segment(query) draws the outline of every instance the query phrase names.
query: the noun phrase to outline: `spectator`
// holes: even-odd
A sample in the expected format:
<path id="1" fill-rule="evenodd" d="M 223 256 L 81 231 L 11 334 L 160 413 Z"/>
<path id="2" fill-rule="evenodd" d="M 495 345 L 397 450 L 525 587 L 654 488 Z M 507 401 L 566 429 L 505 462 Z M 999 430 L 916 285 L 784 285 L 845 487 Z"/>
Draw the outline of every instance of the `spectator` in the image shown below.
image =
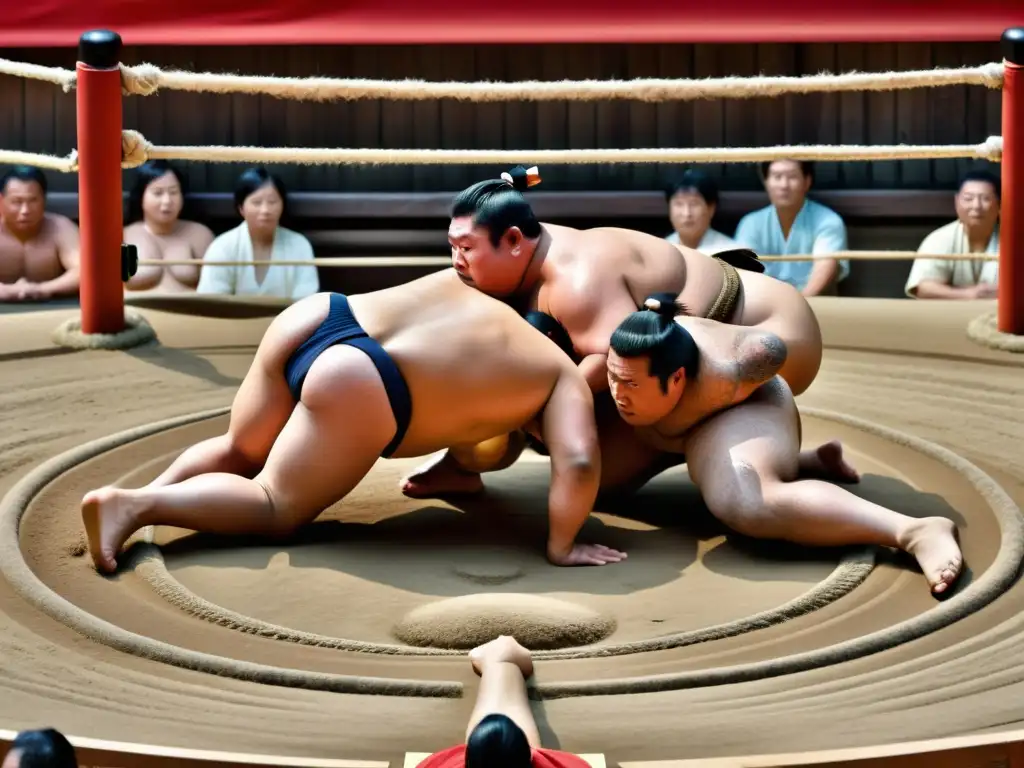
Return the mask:
<path id="1" fill-rule="evenodd" d="M 921 243 L 918 252 L 931 254 L 982 253 L 997 254 L 999 250 L 999 222 L 1001 194 L 1000 179 L 985 171 L 971 171 L 964 176 L 954 197 L 957 219 L 931 232 Z M 998 260 L 963 260 L 919 258 L 914 261 L 905 289 L 908 296 L 919 298 L 991 298 L 996 296 L 998 279 Z"/>
<path id="2" fill-rule="evenodd" d="M 743 216 L 733 237 L 741 246 L 751 248 L 761 255 L 813 254 L 814 260 L 791 262 L 767 262 L 765 273 L 794 286 L 806 296 L 835 293 L 838 283 L 849 274 L 849 262 L 828 257 L 833 253 L 847 250 L 847 232 L 842 218 L 831 209 L 806 197 L 813 183 L 813 163 L 787 160 L 777 160 L 760 166 L 763 180 L 771 205 Z"/>
<path id="3" fill-rule="evenodd" d="M 41 301 L 76 295 L 79 287 L 79 235 L 77 226 L 67 217 L 46 211 L 47 179 L 40 169 L 28 166 L 16 166 L 0 177 L 0 302 Z"/>
<path id="4" fill-rule="evenodd" d="M 576 755 L 541 747 L 538 729 L 530 708 L 525 681 L 534 672 L 530 652 L 511 637 L 502 636 L 471 651 L 470 660 L 481 681 L 476 703 L 468 724 L 465 743 L 431 755 L 419 764 L 416 768 L 590 768 L 586 761 Z"/>
<path id="5" fill-rule="evenodd" d="M 186 191 L 183 177 L 178 170 L 162 159 L 145 162 L 138 170 L 135 182 L 129 194 L 127 224 L 124 231 L 125 243 L 137 245 L 139 260 L 201 260 L 214 238 L 212 231 L 201 223 L 180 219 L 184 207 Z M 200 269 L 198 265 L 140 266 L 136 274 L 127 283 L 128 290 L 135 291 L 156 290 L 164 292 L 185 292 L 194 290 L 199 282 Z"/>
<path id="6" fill-rule="evenodd" d="M 217 237 L 206 252 L 197 291 L 208 294 L 264 296 L 297 300 L 319 292 L 319 281 L 311 244 L 304 236 L 280 225 L 287 215 L 288 197 L 283 181 L 261 168 L 250 168 L 241 174 L 236 185 L 234 200 L 243 222 L 235 228 Z M 281 261 L 309 261 L 308 266 L 247 265 L 243 266 L 217 266 L 215 262 Z"/>
<path id="7" fill-rule="evenodd" d="M 0 768 L 77 768 L 77 758 L 73 747 L 61 733 L 51 728 L 36 730 L 27 730 L 19 733 L 4 758 Z"/>
<path id="8" fill-rule="evenodd" d="M 700 170 L 689 169 L 678 180 L 666 189 L 666 198 L 669 208 L 669 216 L 674 232 L 665 238 L 671 243 L 688 247 L 710 255 L 738 247 L 733 240 L 710 226 L 716 212 L 719 195 L 717 184 L 710 176 Z"/>

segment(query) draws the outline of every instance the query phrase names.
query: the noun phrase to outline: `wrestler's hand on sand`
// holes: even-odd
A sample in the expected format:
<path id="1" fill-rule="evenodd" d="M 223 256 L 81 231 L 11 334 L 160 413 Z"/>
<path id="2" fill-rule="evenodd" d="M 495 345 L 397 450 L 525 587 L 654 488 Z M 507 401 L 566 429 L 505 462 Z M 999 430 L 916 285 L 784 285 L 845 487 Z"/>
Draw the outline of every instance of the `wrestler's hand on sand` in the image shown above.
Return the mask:
<path id="1" fill-rule="evenodd" d="M 551 563 L 560 566 L 596 566 L 620 562 L 628 558 L 627 554 L 599 544 L 581 544 L 577 543 L 567 552 L 558 552 L 548 549 L 548 558 Z"/>

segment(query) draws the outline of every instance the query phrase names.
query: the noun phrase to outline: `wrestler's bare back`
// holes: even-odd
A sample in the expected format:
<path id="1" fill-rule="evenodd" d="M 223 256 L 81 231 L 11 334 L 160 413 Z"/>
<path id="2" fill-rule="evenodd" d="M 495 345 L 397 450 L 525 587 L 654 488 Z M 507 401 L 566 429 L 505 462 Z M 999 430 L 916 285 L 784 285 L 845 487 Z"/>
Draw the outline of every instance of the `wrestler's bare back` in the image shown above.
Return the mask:
<path id="1" fill-rule="evenodd" d="M 580 375 L 558 347 L 524 321 L 512 308 L 464 284 L 453 270 L 448 269 L 394 288 L 348 297 L 352 312 L 367 333 L 383 346 L 401 370 L 410 392 L 413 405 L 411 424 L 395 457 L 421 456 L 455 445 L 475 443 L 516 430 L 542 411 L 560 377 Z M 327 301 L 323 294 L 312 299 Z"/>
<path id="2" fill-rule="evenodd" d="M 544 266 L 544 279 L 530 301 L 530 307 L 555 317 L 566 328 L 579 355 L 606 354 L 612 330 L 630 313 L 636 310 L 648 295 L 658 292 L 680 293 L 680 301 L 692 303 L 691 311 L 706 312 L 714 302 L 721 284 L 721 269 L 708 257 L 694 251 L 680 259 L 680 251 L 670 243 L 640 232 L 616 228 L 580 230 L 544 223 L 544 228 L 551 239 Z M 703 298 L 702 293 L 711 295 L 709 301 Z"/>
<path id="3" fill-rule="evenodd" d="M 528 306 L 546 313 L 558 320 L 566 329 L 579 356 L 606 354 L 612 332 L 625 317 L 638 309 L 649 295 L 662 292 L 675 293 L 692 317 L 706 317 L 724 285 L 722 267 L 714 258 L 698 251 L 673 244 L 649 234 L 618 228 L 574 229 L 557 225 L 542 225 L 552 240 L 545 261 L 545 275 Z M 734 325 L 762 328 L 779 335 L 788 347 L 788 358 L 782 374 L 796 394 L 804 392 L 816 376 L 821 360 L 821 335 L 817 321 L 807 301 L 791 286 L 760 273 L 738 269 L 743 288 L 729 322 Z"/>
<path id="4" fill-rule="evenodd" d="M 77 239 L 74 223 L 66 217 L 48 212 L 44 216 L 43 222 L 37 235 L 29 241 L 21 241 L 0 223 L 0 283 L 13 284 L 23 279 L 33 283 L 44 283 L 55 279 L 65 272 L 66 268 L 62 261 L 62 243 L 69 239 Z"/>

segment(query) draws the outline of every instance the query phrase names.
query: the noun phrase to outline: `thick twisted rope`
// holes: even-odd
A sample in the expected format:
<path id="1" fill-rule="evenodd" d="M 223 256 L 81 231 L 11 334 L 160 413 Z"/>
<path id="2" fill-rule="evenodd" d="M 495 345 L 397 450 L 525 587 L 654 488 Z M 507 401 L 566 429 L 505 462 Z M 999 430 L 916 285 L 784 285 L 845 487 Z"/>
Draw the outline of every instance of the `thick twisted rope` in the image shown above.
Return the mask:
<path id="1" fill-rule="evenodd" d="M 1004 67 L 1002 63 L 990 63 L 981 66 L 913 71 L 870 73 L 853 72 L 839 75 L 729 77 L 697 79 L 662 79 L 494 82 L 431 82 L 413 79 L 386 81 L 363 79 L 270 77 L 163 70 L 151 64 L 122 68 L 122 86 L 126 93 L 149 96 L 162 88 L 194 92 L 262 94 L 286 99 L 316 101 L 383 99 L 414 101 L 445 99 L 475 102 L 536 101 L 566 100 L 574 101 L 627 100 L 650 102 L 727 98 L 751 98 L 810 92 L 884 91 L 968 84 L 997 89 L 1002 88 Z"/>
<path id="2" fill-rule="evenodd" d="M 308 148 L 281 148 L 214 146 L 159 146 L 151 144 L 139 131 L 122 131 L 122 168 L 135 168 L 153 159 L 240 163 L 323 165 L 414 165 L 487 164 L 508 165 L 516 163 L 570 165 L 625 163 L 753 163 L 779 159 L 848 161 L 953 158 L 978 158 L 1000 163 L 1002 152 L 1002 137 L 991 137 L 981 144 L 957 145 L 899 145 L 877 146 L 847 145 L 793 145 L 756 148 L 682 148 L 539 150 L 471 150 Z M 0 150 L 0 163 L 25 164 L 62 172 L 77 172 L 77 152 L 61 157 L 16 151 Z"/>
<path id="3" fill-rule="evenodd" d="M 19 165 L 29 165 L 44 169 L 68 173 L 77 172 L 77 152 L 73 151 L 70 155 L 63 157 L 27 152 L 8 150 L 0 150 L 0 164 Z"/>
<path id="4" fill-rule="evenodd" d="M 519 163 L 573 165 L 615 163 L 698 163 L 709 162 L 742 163 L 761 162 L 779 159 L 806 160 L 875 160 L 953 158 L 980 158 L 999 163 L 1002 151 L 1002 137 L 992 137 L 979 145 L 873 146 L 845 145 L 798 145 L 757 148 L 691 148 L 522 150 L 347 149 L 234 147 L 226 146 L 153 146 L 137 131 L 124 131 L 122 142 L 124 150 L 123 168 L 136 167 L 151 159 L 273 164 L 286 163 L 309 165 L 408 165 L 489 164 L 508 165 Z"/>
<path id="5" fill-rule="evenodd" d="M 409 256 L 383 257 L 334 257 L 316 258 L 313 262 L 298 260 L 202 261 L 204 260 L 138 259 L 138 266 L 170 266 L 225 267 L 252 266 L 304 266 L 358 268 L 364 267 L 375 268 L 446 266 L 451 265 L 451 258 L 444 256 Z M 918 258 L 929 259 L 983 261 L 998 260 L 998 255 L 985 253 L 931 254 L 912 251 L 845 251 L 826 254 L 794 254 L 779 256 L 759 256 L 759 260 L 766 262 L 787 262 L 826 259 L 897 261 L 913 260 Z"/>
<path id="6" fill-rule="evenodd" d="M 384 99 L 413 101 L 448 99 L 474 102 L 539 101 L 565 100 L 576 101 L 627 100 L 650 102 L 728 98 L 752 98 L 817 92 L 888 91 L 957 85 L 976 85 L 994 89 L 1002 88 L 1004 64 L 995 62 L 973 67 L 871 73 L 851 72 L 838 75 L 827 73 L 805 76 L 768 76 L 685 79 L 647 78 L 603 81 L 437 82 L 410 79 L 394 81 L 319 77 L 293 78 L 166 70 L 152 64 L 121 66 L 123 92 L 128 95 L 153 95 L 161 89 L 226 94 L 236 93 L 259 94 L 294 100 L 317 101 Z M 55 83 L 68 91 L 76 85 L 75 71 L 0 59 L 0 73 Z"/>
<path id="7" fill-rule="evenodd" d="M 62 86 L 65 92 L 73 88 L 76 81 L 76 75 L 75 71 L 62 68 L 45 66 L 4 59 L 0 59 L 0 74 L 48 82 Z"/>

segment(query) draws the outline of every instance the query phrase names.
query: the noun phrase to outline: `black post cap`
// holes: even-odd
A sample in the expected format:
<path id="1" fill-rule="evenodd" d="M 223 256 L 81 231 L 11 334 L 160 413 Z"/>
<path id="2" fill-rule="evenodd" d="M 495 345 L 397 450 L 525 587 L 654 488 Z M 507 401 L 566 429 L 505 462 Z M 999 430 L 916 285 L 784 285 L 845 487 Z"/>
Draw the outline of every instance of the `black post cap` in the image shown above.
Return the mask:
<path id="1" fill-rule="evenodd" d="M 88 66 L 97 69 L 116 69 L 120 63 L 122 41 L 117 33 L 107 30 L 91 30 L 82 35 L 79 42 L 79 60 Z"/>
<path id="2" fill-rule="evenodd" d="M 1024 28 L 1017 27 L 1005 30 L 1001 38 L 1001 49 L 1003 57 L 1006 61 L 1016 65 L 1024 65 Z"/>

